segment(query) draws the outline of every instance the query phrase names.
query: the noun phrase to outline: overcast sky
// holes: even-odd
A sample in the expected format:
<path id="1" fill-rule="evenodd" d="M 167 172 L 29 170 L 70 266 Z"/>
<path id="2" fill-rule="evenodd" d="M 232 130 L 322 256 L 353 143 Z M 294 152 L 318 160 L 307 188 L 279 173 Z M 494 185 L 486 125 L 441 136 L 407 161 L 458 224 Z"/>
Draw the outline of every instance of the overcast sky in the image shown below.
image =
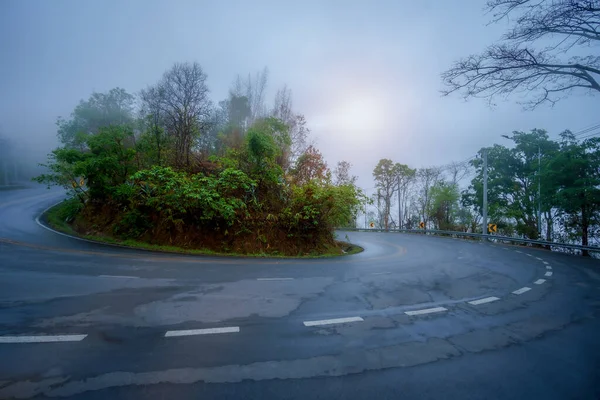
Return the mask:
<path id="1" fill-rule="evenodd" d="M 295 111 L 305 114 L 312 133 L 330 166 L 341 160 L 350 161 L 362 187 L 373 186 L 371 173 L 379 158 L 387 158 L 416 167 L 444 164 L 468 158 L 483 146 L 504 142 L 500 135 L 516 130 L 546 128 L 554 138 L 563 129 L 578 130 L 600 122 L 599 99 L 576 94 L 553 108 L 544 106 L 533 112 L 523 111 L 514 98 L 490 110 L 482 100 L 463 101 L 459 96 L 441 97 L 440 73 L 459 57 L 478 52 L 498 38 L 507 25 L 486 26 L 489 16 L 483 15 L 483 0 L 357 1 L 245 1 L 151 0 L 53 1 L 0 0 L 0 128 L 4 133 L 21 138 L 33 149 L 54 145 L 56 132 L 54 124 L 57 116 L 68 116 L 80 99 L 87 99 L 93 91 L 103 92 L 119 86 L 134 94 L 155 81 L 175 62 L 198 61 L 205 70 L 214 102 L 224 99 L 235 75 L 258 71 L 267 65 L 269 72 L 269 103 L 276 89 L 286 84 L 293 90 Z"/>

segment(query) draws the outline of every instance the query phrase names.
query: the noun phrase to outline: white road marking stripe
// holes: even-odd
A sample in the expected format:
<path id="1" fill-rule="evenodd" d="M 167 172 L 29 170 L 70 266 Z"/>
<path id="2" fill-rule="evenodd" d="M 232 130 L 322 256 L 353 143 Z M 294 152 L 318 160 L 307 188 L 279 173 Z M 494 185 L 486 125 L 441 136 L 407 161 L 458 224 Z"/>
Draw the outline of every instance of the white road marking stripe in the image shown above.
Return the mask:
<path id="1" fill-rule="evenodd" d="M 106 278 L 120 278 L 133 279 L 137 279 L 140 277 L 132 276 L 114 275 L 99 275 L 99 277 Z"/>
<path id="2" fill-rule="evenodd" d="M 211 328 L 205 329 L 180 330 L 168 331 L 165 333 L 164 337 L 177 337 L 182 336 L 201 335 L 210 334 L 231 333 L 235 333 L 240 332 L 240 328 L 236 326 L 236 327 Z"/>
<path id="3" fill-rule="evenodd" d="M 518 253 L 524 253 L 522 251 L 516 250 L 514 251 Z"/>
<path id="4" fill-rule="evenodd" d="M 536 257 L 536 259 L 542 261 L 543 259 L 539 257 Z"/>
<path id="5" fill-rule="evenodd" d="M 547 271 L 548 270 L 552 270 L 552 267 L 550 266 L 546 266 Z"/>
<path id="6" fill-rule="evenodd" d="M 489 297 L 476 300 L 472 301 L 467 302 L 472 305 L 478 305 L 493 302 L 499 300 L 500 300 L 500 298 L 491 296 L 493 297 Z"/>
<path id="7" fill-rule="evenodd" d="M 70 335 L 48 335 L 26 336 L 0 336 L 0 343 L 39 343 L 62 342 L 82 341 L 88 334 L 72 334 Z"/>
<path id="8" fill-rule="evenodd" d="M 257 278 L 257 280 L 262 281 L 283 281 L 292 280 L 295 278 Z"/>
<path id="9" fill-rule="evenodd" d="M 342 318 L 323 320 L 309 321 L 305 321 L 302 323 L 306 326 L 314 326 L 325 325 L 336 324 L 352 322 L 359 322 L 364 321 L 363 318 L 359 317 L 349 317 L 347 318 Z"/>
<path id="10" fill-rule="evenodd" d="M 542 262 L 547 265 L 549 264 L 549 262 L 545 261 Z"/>
<path id="11" fill-rule="evenodd" d="M 524 287 L 522 288 L 521 288 L 512 292 L 514 294 L 519 295 L 524 293 L 532 289 L 528 287 Z"/>
<path id="12" fill-rule="evenodd" d="M 391 272 L 375 272 L 377 273 L 372 273 L 372 275 L 378 275 L 391 274 Z"/>
<path id="13" fill-rule="evenodd" d="M 525 254 L 528 256 L 533 257 L 531 254 Z"/>
<path id="14" fill-rule="evenodd" d="M 503 248 L 503 250 L 509 250 L 509 248 Z"/>
<path id="15" fill-rule="evenodd" d="M 539 285 L 544 283 L 547 281 L 544 279 L 539 279 L 534 282 L 534 283 Z"/>
<path id="16" fill-rule="evenodd" d="M 447 311 L 447 309 L 443 307 L 436 307 L 434 308 L 425 309 L 419 310 L 409 311 L 405 311 L 405 314 L 413 316 L 414 315 L 418 315 L 438 312 Z"/>
<path id="17" fill-rule="evenodd" d="M 553 275 L 553 273 L 549 271 L 550 272 L 546 272 L 545 275 L 545 276 L 549 277 Z"/>

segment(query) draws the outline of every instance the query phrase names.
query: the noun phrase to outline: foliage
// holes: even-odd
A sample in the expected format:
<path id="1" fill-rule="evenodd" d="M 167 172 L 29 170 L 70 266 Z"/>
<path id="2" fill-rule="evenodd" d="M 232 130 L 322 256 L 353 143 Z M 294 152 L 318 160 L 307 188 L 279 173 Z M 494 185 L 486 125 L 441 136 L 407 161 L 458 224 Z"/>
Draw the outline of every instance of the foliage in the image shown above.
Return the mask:
<path id="1" fill-rule="evenodd" d="M 305 152 L 297 159 L 295 167 L 291 171 L 291 175 L 294 182 L 298 185 L 306 184 L 314 180 L 322 182 L 330 180 L 330 172 L 325 161 L 324 160 L 322 155 L 314 146 L 309 146 Z"/>
<path id="2" fill-rule="evenodd" d="M 58 118 L 56 124 L 58 128 L 58 136 L 61 142 L 67 147 L 81 147 L 85 142 L 86 136 L 96 134 L 101 128 L 113 125 L 127 126 L 131 127 L 134 120 L 133 116 L 134 96 L 128 93 L 123 88 L 115 88 L 106 93 L 93 93 L 87 101 L 81 101 L 76 107 L 70 117 L 70 119 Z"/>
<path id="3" fill-rule="evenodd" d="M 104 127 L 97 117 L 109 97 L 127 99 L 126 92 L 110 92 L 113 97 L 94 94 L 90 101 L 80 104 L 73 114 L 73 120 L 59 128 L 65 144 L 51 153 L 46 167 L 48 172 L 37 177 L 38 182 L 66 187 L 71 195 L 73 228 L 84 235 L 143 241 L 152 244 L 248 253 L 307 254 L 330 252 L 334 243 L 334 228 L 354 222 L 364 196 L 352 182 L 339 181 L 337 185 L 331 184 L 331 175 L 320 153 L 311 146 L 297 161 L 294 168 L 290 168 L 294 142 L 289 129 L 301 129 L 280 118 L 266 114 L 263 101 L 266 72 L 241 83 L 215 111 L 207 97 L 206 76 L 198 64 L 177 64 L 165 74 L 160 82 L 141 92 L 140 120 L 132 124 L 130 108 L 116 109 L 127 113 L 111 112 Z M 288 94 L 280 98 L 277 114 L 289 121 L 296 119 Z M 113 124 L 119 114 L 125 123 Z M 285 172 L 298 179 L 286 179 Z"/>

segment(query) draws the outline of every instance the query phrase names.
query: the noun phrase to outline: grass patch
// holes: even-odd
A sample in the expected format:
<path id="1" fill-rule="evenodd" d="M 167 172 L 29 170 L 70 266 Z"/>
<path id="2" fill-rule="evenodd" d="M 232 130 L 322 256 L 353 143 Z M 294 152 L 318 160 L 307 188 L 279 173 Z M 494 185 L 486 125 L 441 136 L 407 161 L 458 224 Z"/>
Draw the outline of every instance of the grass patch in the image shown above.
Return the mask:
<path id="1" fill-rule="evenodd" d="M 242 257 L 271 258 L 324 258 L 337 257 L 359 253 L 365 250 L 359 246 L 347 242 L 337 241 L 337 246 L 330 246 L 326 252 L 305 255 L 291 256 L 287 256 L 279 254 L 267 253 L 244 254 L 232 252 L 219 252 L 209 249 L 187 249 L 174 246 L 152 244 L 131 239 L 121 240 L 110 236 L 92 235 L 83 235 L 74 230 L 70 223 L 74 220 L 76 216 L 81 209 L 81 203 L 76 199 L 70 199 L 57 204 L 49 209 L 41 216 L 40 220 L 46 223 L 52 228 L 63 233 L 93 241 L 107 244 L 123 246 L 128 248 L 170 253 L 196 255 Z"/>

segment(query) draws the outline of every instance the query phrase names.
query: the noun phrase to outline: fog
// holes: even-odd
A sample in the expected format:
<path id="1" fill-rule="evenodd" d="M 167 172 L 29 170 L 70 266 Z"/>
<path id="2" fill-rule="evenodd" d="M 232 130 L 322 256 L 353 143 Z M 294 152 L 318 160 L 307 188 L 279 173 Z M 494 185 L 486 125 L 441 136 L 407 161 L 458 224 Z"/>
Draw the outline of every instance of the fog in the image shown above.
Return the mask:
<path id="1" fill-rule="evenodd" d="M 476 99 L 465 102 L 457 95 L 442 98 L 440 74 L 458 58 L 478 52 L 498 38 L 509 22 L 489 26 L 480 1 L 443 2 L 439 1 L 315 1 L 293 2 L 269 1 L 226 1 L 218 2 L 180 1 L 5 1 L 0 2 L 0 47 L 2 58 L 0 77 L 0 135 L 13 143 L 10 156 L 1 152 L 4 161 L 11 157 L 24 169 L 44 160 L 44 154 L 57 145 L 55 120 L 59 116 L 68 117 L 77 103 L 94 92 L 104 92 L 119 86 L 134 94 L 156 81 L 175 62 L 198 61 L 206 72 L 214 104 L 225 98 L 235 76 L 269 68 L 268 102 L 272 102 L 276 90 L 286 84 L 293 92 L 294 110 L 305 115 L 312 137 L 332 168 L 340 159 L 351 162 L 360 187 L 373 187 L 372 170 L 381 157 L 417 167 L 445 164 L 466 159 L 483 146 L 502 141 L 501 135 L 517 130 L 547 129 L 553 138 L 566 128 L 576 131 L 599 122 L 597 99 L 575 94 L 552 107 L 542 106 L 534 111 L 524 111 L 514 96 L 492 108 Z"/>

